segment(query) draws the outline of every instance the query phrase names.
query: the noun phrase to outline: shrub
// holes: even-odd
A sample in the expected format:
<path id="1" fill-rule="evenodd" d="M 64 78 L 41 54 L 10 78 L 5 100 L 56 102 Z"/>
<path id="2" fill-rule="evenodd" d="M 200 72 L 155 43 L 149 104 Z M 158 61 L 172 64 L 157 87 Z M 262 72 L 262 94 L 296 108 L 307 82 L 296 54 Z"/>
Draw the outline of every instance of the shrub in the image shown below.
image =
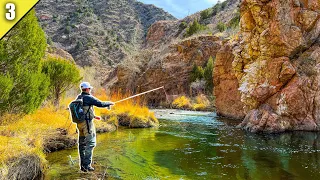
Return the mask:
<path id="1" fill-rule="evenodd" d="M 220 8 L 221 6 L 221 10 L 224 10 L 226 8 L 228 1 L 227 0 L 223 2 L 222 1 Z"/>
<path id="2" fill-rule="evenodd" d="M 210 57 L 204 70 L 204 78 L 206 82 L 206 88 L 207 92 L 212 93 L 213 91 L 213 61 L 214 61 L 212 57 Z"/>
<path id="3" fill-rule="evenodd" d="M 83 43 L 81 41 L 77 41 L 77 44 L 75 48 L 77 50 L 82 50 L 84 47 Z"/>
<path id="4" fill-rule="evenodd" d="M 226 26 L 223 22 L 219 22 L 217 26 L 217 29 L 221 32 L 225 31 L 226 30 Z"/>
<path id="5" fill-rule="evenodd" d="M 43 69 L 42 71 L 50 78 L 50 94 L 55 106 L 59 107 L 59 102 L 61 98 L 67 90 L 71 89 L 73 86 L 77 85 L 80 80 L 82 79 L 80 76 L 80 72 L 76 65 L 72 63 L 67 60 L 58 58 L 51 57 L 47 57 L 49 58 L 44 62 Z"/>
<path id="6" fill-rule="evenodd" d="M 6 97 L 0 100 L 0 115 L 4 112 L 21 113 L 30 113 L 36 110 L 46 98 L 48 94 L 48 80 L 45 75 L 41 73 L 41 59 L 44 55 L 47 43 L 45 35 L 38 22 L 34 10 L 32 10 L 20 21 L 16 25 L 0 42 L 0 53 L 1 95 Z M 6 86 L 3 90 L 1 86 Z"/>
<path id="7" fill-rule="evenodd" d="M 172 105 L 177 108 L 186 109 L 190 109 L 192 106 L 190 100 L 190 99 L 185 96 L 181 96 L 177 98 L 173 101 Z"/>
<path id="8" fill-rule="evenodd" d="M 53 139 L 62 139 L 61 134 L 57 134 L 57 129 L 65 129 L 67 134 L 68 134 L 67 138 L 72 139 L 75 144 L 76 140 L 75 129 L 75 125 L 71 124 L 71 120 L 68 118 L 69 112 L 63 109 L 56 111 L 55 108 L 48 106 L 50 107 L 45 107 L 38 110 L 35 113 L 27 115 L 23 117 L 16 117 L 16 115 L 7 115 L 3 117 L 7 119 L 15 118 L 19 118 L 19 119 L 12 121 L 13 123 L 7 125 L 0 128 L 0 164 L 9 167 L 13 164 L 19 162 L 19 157 L 32 156 L 37 157 L 41 160 L 38 164 L 46 165 L 45 154 L 44 155 L 46 143 L 54 143 Z M 0 172 L 0 176 L 3 175 L 1 171 Z M 10 171 L 15 171 L 13 170 L 9 168 Z M 26 166 L 29 168 L 34 168 L 32 167 Z"/>
<path id="9" fill-rule="evenodd" d="M 214 16 L 219 12 L 221 11 L 222 7 L 221 8 L 221 4 L 219 1 L 212 9 L 212 15 Z"/>
<path id="10" fill-rule="evenodd" d="M 195 100 L 195 104 L 193 104 L 193 109 L 196 110 L 207 110 L 210 106 L 211 103 L 210 102 L 206 96 L 202 94 L 201 94 L 197 96 Z"/>
<path id="11" fill-rule="evenodd" d="M 240 12 L 238 12 L 234 15 L 236 16 L 232 18 L 228 23 L 228 28 L 230 28 L 234 29 L 238 27 L 239 27 L 240 19 Z"/>
<path id="12" fill-rule="evenodd" d="M 201 66 L 197 66 L 195 63 L 193 66 L 193 68 L 191 72 L 191 77 L 190 75 L 191 79 L 190 77 L 191 82 L 195 82 L 196 80 L 200 80 L 204 78 L 204 71 L 202 67 Z"/>
<path id="13" fill-rule="evenodd" d="M 188 24 L 187 23 L 183 21 L 184 22 L 181 22 L 179 26 L 179 30 L 183 30 L 188 27 Z"/>
<path id="14" fill-rule="evenodd" d="M 66 35 L 67 34 L 70 34 L 71 30 L 71 26 L 67 26 L 65 30 Z"/>
<path id="15" fill-rule="evenodd" d="M 192 36 L 194 34 L 198 32 L 206 29 L 206 26 L 199 24 L 197 20 L 194 20 L 196 21 L 192 21 L 194 22 L 187 28 L 185 36 L 186 37 Z"/>
<path id="16" fill-rule="evenodd" d="M 1 102 L 1 101 L 8 100 L 8 99 L 10 95 L 10 93 L 14 85 L 13 83 L 14 81 L 9 75 L 5 76 L 7 75 L 1 75 L 0 73 L 0 99 L 1 99 L 0 103 L 0 104 L 4 102 Z"/>
<path id="17" fill-rule="evenodd" d="M 49 36 L 47 39 L 47 44 L 52 45 L 53 45 L 53 42 L 51 38 Z"/>
<path id="18" fill-rule="evenodd" d="M 205 90 L 206 85 L 206 81 L 202 79 L 201 80 L 197 79 L 197 80 L 191 83 L 190 87 L 192 91 L 191 90 L 192 95 L 197 95 L 195 94 L 203 93 Z"/>
<path id="19" fill-rule="evenodd" d="M 201 15 L 201 20 L 204 20 L 208 18 L 212 15 L 212 9 L 207 9 L 202 11 L 201 10 L 200 17 Z"/>

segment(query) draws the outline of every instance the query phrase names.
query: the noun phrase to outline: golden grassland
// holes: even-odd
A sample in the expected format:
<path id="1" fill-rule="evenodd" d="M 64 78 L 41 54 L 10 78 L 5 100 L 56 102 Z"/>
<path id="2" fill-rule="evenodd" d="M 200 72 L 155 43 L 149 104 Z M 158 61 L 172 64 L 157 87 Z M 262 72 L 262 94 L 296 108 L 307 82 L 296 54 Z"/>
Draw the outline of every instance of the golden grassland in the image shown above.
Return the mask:
<path id="1" fill-rule="evenodd" d="M 200 94 L 193 99 L 191 99 L 185 96 L 181 96 L 177 97 L 172 103 L 172 106 L 175 108 L 191 110 L 195 110 L 198 111 L 212 109 L 212 106 L 210 102 L 206 96 L 202 94 Z"/>
<path id="2" fill-rule="evenodd" d="M 23 117 L 12 115 L 6 115 L 4 121 L 13 122 L 5 126 L 1 126 L 0 131 L 0 174 L 6 177 L 10 173 L 8 169 L 12 169 L 15 165 L 16 161 L 11 163 L 10 160 L 17 158 L 27 158 L 36 157 L 40 159 L 40 164 L 36 165 L 38 167 L 25 167 L 28 168 L 38 169 L 41 167 L 45 166 L 46 164 L 44 149 L 44 144 L 46 140 L 56 135 L 56 128 L 65 128 L 68 118 L 68 111 L 64 110 L 56 110 L 52 106 L 48 106 L 38 110 L 33 114 L 27 115 Z M 22 166 L 15 166 L 21 169 L 14 169 L 14 171 L 24 171 Z M 13 118 L 19 118 L 19 120 L 13 120 Z"/>
<path id="3" fill-rule="evenodd" d="M 14 163 L 9 164 L 9 161 L 15 158 L 20 157 L 35 156 L 40 158 L 40 167 L 44 167 L 46 164 L 44 148 L 49 138 L 62 135 L 57 132 L 58 129 L 63 129 L 69 137 L 76 139 L 77 138 L 76 129 L 76 125 L 71 122 L 71 118 L 68 109 L 67 111 L 68 104 L 75 98 L 67 98 L 61 102 L 61 107 L 58 109 L 50 105 L 46 105 L 32 114 L 23 116 L 8 114 L 4 115 L 1 121 L 4 126 L 0 126 L 0 178 L 9 174 L 8 169 L 13 166 Z M 95 114 L 103 117 L 103 121 L 95 121 L 96 127 L 99 128 L 104 128 L 111 124 L 118 126 L 121 125 L 126 125 L 130 127 L 150 127 L 158 125 L 158 121 L 155 117 L 154 113 L 149 111 L 147 107 L 143 105 L 139 98 L 137 98 L 117 104 L 110 110 L 99 108 L 95 108 Z M 102 101 L 108 100 L 115 101 L 127 96 L 115 92 L 110 98 L 105 94 L 103 90 L 98 90 L 94 95 Z"/>

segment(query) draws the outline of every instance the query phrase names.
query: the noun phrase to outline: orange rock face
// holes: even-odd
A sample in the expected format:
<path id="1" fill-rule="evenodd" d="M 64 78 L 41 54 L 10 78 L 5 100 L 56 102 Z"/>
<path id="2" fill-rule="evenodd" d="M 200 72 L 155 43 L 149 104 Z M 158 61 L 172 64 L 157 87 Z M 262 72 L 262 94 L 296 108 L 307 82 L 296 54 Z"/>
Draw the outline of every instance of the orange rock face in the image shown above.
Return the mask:
<path id="1" fill-rule="evenodd" d="M 245 115 L 243 111 L 243 104 L 240 99 L 241 98 L 240 93 L 238 90 L 239 86 L 238 85 L 238 81 L 235 75 L 232 70 L 232 62 L 234 59 L 232 52 L 232 48 L 230 44 L 225 44 L 219 51 L 216 56 L 214 71 L 213 75 L 214 85 L 215 104 L 217 113 L 219 115 L 236 119 L 243 119 Z"/>
<path id="2" fill-rule="evenodd" d="M 238 80 L 239 84 L 239 89 L 244 110 L 247 115 L 245 119 L 240 126 L 249 131 L 256 132 L 280 132 L 288 130 L 320 130 L 319 84 L 320 76 L 319 72 L 320 62 L 320 50 L 319 46 L 320 24 L 319 16 L 320 10 L 320 1 L 314 0 L 305 1 L 301 0 L 243 0 L 241 7 L 241 34 L 239 44 L 234 49 L 234 53 L 235 57 L 232 63 L 233 69 Z"/>

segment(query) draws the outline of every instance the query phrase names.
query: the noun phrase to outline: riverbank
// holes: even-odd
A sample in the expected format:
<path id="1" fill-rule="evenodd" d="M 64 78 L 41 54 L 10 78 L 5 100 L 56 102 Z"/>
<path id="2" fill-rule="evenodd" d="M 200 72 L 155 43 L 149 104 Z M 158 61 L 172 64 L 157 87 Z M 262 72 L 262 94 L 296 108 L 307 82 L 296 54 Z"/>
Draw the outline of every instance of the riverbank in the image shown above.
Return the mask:
<path id="1" fill-rule="evenodd" d="M 67 99 L 59 109 L 52 106 L 45 106 L 34 113 L 26 116 L 12 115 L 8 114 L 3 117 L 2 122 L 2 126 L 0 126 L 0 179 L 42 179 L 47 169 L 47 164 L 46 155 L 53 152 L 74 147 L 77 142 L 76 126 L 72 123 L 67 106 L 72 99 Z M 119 104 L 111 110 L 101 109 L 95 108 L 96 115 L 102 116 L 102 120 L 95 122 L 97 133 L 111 132 L 117 130 L 119 126 L 128 126 L 132 128 L 141 127 L 152 127 L 158 125 L 158 121 L 149 109 L 138 104 L 133 104 L 133 102 L 128 102 Z M 110 98 L 98 96 L 99 99 L 110 99 Z"/>

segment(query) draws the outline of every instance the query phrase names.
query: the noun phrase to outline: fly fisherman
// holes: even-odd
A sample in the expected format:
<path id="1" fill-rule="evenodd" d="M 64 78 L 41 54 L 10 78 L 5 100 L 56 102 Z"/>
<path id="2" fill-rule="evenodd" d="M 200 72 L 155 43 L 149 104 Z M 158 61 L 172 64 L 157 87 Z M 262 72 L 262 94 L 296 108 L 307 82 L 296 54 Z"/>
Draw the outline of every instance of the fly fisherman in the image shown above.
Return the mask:
<path id="1" fill-rule="evenodd" d="M 111 108 L 109 107 L 115 104 L 112 102 L 103 102 L 91 95 L 90 92 L 93 88 L 88 82 L 84 82 L 80 84 L 80 88 L 82 92 L 77 98 L 78 99 L 82 99 L 83 101 L 83 112 L 87 112 L 85 116 L 85 121 L 80 123 L 77 123 L 77 129 L 79 134 L 78 143 L 78 147 L 80 159 L 80 170 L 84 172 L 90 171 L 94 171 L 94 169 L 91 165 L 92 161 L 92 156 L 93 150 L 96 145 L 96 132 L 95 127 L 93 121 L 94 118 L 100 120 L 100 117 L 97 117 L 94 115 L 93 106 L 102 107 L 106 107 Z"/>

